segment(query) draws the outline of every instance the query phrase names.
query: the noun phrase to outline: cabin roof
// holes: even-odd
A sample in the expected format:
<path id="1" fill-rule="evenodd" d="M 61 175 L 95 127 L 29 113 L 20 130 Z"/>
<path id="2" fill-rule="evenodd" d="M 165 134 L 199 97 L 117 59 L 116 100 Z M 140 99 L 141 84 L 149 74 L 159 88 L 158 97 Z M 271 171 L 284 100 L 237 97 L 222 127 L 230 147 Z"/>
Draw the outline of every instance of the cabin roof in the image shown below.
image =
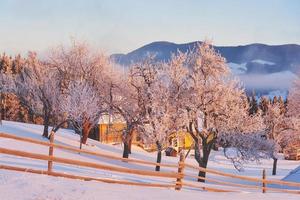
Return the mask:
<path id="1" fill-rule="evenodd" d="M 124 124 L 126 123 L 122 116 L 118 114 L 112 114 L 114 115 L 106 113 L 104 114 L 102 114 L 99 119 L 98 124 L 105 124 L 120 123 L 124 123 Z"/>

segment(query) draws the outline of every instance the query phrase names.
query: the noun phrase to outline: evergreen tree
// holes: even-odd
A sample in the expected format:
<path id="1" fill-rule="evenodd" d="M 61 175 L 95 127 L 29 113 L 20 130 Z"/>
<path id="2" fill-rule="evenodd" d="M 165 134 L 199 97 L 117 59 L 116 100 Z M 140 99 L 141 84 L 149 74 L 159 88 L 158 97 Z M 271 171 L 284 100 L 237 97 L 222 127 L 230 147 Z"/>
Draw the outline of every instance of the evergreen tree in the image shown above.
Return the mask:
<path id="1" fill-rule="evenodd" d="M 287 112 L 288 99 L 288 98 L 287 96 L 284 102 L 284 105 L 286 109 Z"/>
<path id="2" fill-rule="evenodd" d="M 251 98 L 247 95 L 247 102 L 250 107 L 251 102 Z"/>
<path id="3" fill-rule="evenodd" d="M 20 73 L 23 63 L 24 65 L 24 61 L 21 57 L 20 54 L 18 55 L 12 60 L 12 64 L 11 69 L 13 74 L 15 74 Z"/>
<path id="4" fill-rule="evenodd" d="M 281 114 L 285 114 L 286 112 L 286 106 L 282 96 L 279 96 L 278 102 L 281 112 Z"/>
<path id="5" fill-rule="evenodd" d="M 22 102 L 21 98 L 9 93 L 1 93 L 0 96 L 0 114 L 1 119 L 11 120 L 14 121 L 29 122 L 33 123 L 33 116 L 29 116 L 30 111 L 29 113 L 30 108 L 26 107 Z M 19 74 L 26 60 L 19 55 L 13 58 L 11 56 L 7 56 L 4 52 L 0 57 L 0 73 L 9 74 Z"/>
<path id="6" fill-rule="evenodd" d="M 272 104 L 274 104 L 278 103 L 278 99 L 277 96 L 274 96 L 273 99 Z"/>
<path id="7" fill-rule="evenodd" d="M 270 104 L 270 99 L 268 97 L 264 96 L 263 96 L 260 98 L 259 107 L 261 110 L 263 114 L 264 116 L 266 112 L 267 112 L 269 104 Z"/>
<path id="8" fill-rule="evenodd" d="M 4 53 L 3 53 L 0 59 L 0 71 L 3 73 L 12 74 L 11 63 L 12 63 L 11 59 L 12 61 L 11 57 L 9 57 Z"/>
<path id="9" fill-rule="evenodd" d="M 258 106 L 255 93 L 253 90 L 252 95 L 250 99 L 249 110 L 249 114 L 251 115 L 256 114 L 258 110 Z"/>

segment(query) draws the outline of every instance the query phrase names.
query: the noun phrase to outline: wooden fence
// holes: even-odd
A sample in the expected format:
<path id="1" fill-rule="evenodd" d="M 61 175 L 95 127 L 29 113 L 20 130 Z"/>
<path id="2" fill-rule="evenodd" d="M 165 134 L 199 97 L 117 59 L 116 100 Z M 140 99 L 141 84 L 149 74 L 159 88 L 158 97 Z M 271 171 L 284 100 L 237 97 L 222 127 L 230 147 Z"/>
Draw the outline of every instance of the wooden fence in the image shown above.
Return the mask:
<path id="1" fill-rule="evenodd" d="M 141 186 L 156 187 L 173 188 L 177 190 L 181 190 L 181 188 L 190 189 L 197 189 L 216 192 L 229 192 L 250 191 L 272 192 L 280 192 L 300 194 L 300 183 L 291 182 L 276 180 L 267 180 L 265 171 L 263 169 L 262 178 L 257 178 L 237 175 L 223 172 L 211 169 L 204 168 L 186 163 L 184 161 L 184 155 L 181 154 L 178 164 L 159 163 L 141 160 L 137 159 L 121 158 L 120 157 L 71 147 L 54 143 L 54 133 L 51 133 L 50 141 L 48 142 L 18 136 L 4 133 L 0 133 L 0 138 L 5 138 L 49 147 L 49 154 L 45 155 L 36 153 L 27 152 L 0 147 L 0 153 L 15 156 L 40 160 L 48 162 L 48 168 L 44 170 L 31 169 L 21 167 L 4 165 L 0 163 L 0 169 L 19 171 L 39 174 L 43 174 L 74 179 L 101 181 L 101 182 L 121 184 Z M 146 182 L 110 179 L 104 178 L 98 178 L 72 174 L 68 174 L 54 171 L 53 166 L 55 163 L 68 164 L 68 165 L 84 167 L 100 170 L 135 175 L 143 177 L 146 176 L 163 178 L 163 182 L 153 179 L 152 182 Z M 73 152 L 86 154 L 94 156 L 122 162 L 133 163 L 138 165 L 155 166 L 159 165 L 168 169 L 169 171 L 159 172 L 148 170 L 143 170 L 126 167 L 113 166 L 104 164 L 82 161 L 66 158 L 58 157 L 53 155 L 55 149 L 60 149 Z M 226 177 L 226 181 L 219 180 L 215 178 L 201 177 L 196 175 L 198 170 L 204 171 L 208 174 L 212 174 L 218 177 Z M 244 181 L 252 182 L 252 184 L 238 183 L 227 181 L 227 179 L 238 179 Z M 289 189 L 277 187 L 274 185 L 288 187 L 294 187 Z M 196 182 L 197 179 L 201 179 L 206 182 Z"/>

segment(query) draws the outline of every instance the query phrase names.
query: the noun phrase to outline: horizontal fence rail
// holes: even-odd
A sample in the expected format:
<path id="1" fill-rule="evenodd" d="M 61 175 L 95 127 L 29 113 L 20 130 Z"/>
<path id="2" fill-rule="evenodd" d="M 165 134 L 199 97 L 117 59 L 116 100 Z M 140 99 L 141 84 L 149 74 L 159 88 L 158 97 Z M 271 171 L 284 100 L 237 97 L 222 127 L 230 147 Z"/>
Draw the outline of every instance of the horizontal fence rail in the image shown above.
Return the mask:
<path id="1" fill-rule="evenodd" d="M 26 168 L 17 167 L 5 165 L 0 165 L 0 169 L 12 170 L 16 171 L 33 173 L 38 174 L 44 174 L 53 176 L 58 177 L 62 177 L 74 179 L 78 179 L 88 181 L 98 181 L 108 183 L 124 184 L 129 185 L 143 186 L 158 187 L 163 187 L 170 188 L 174 187 L 174 184 L 166 184 L 148 183 L 144 183 L 128 181 L 118 180 L 114 180 L 103 178 L 95 178 L 91 177 L 74 175 L 63 173 L 55 172 L 51 172 L 43 170 L 37 170 Z"/>
<path id="2" fill-rule="evenodd" d="M 237 175 L 223 172 L 211 169 L 201 168 L 203 167 L 195 166 L 190 164 L 186 164 L 184 165 L 188 168 L 191 168 L 199 170 L 204 172 L 213 174 L 218 175 L 225 177 L 233 178 L 238 179 L 254 182 L 261 183 L 263 182 L 268 184 L 283 185 L 288 186 L 299 187 L 300 189 L 300 183 L 283 181 L 277 180 L 266 180 L 268 179 L 263 180 L 258 178 L 249 177 L 245 176 Z"/>
<path id="3" fill-rule="evenodd" d="M 23 157 L 36 159 L 55 162 L 60 163 L 73 165 L 86 167 L 105 170 L 110 171 L 125 173 L 140 175 L 147 176 L 166 177 L 167 178 L 176 178 L 180 175 L 174 172 L 162 172 L 150 171 L 133 169 L 118 167 L 89 162 L 81 161 L 70 159 L 51 156 L 44 155 L 40 154 L 26 152 L 22 151 L 14 150 L 3 148 L 0 147 L 0 153 L 11 155 L 19 156 Z"/>
<path id="4" fill-rule="evenodd" d="M 117 156 L 96 152 L 95 152 L 54 143 L 54 133 L 51 133 L 49 142 L 4 133 L 0 133 L 0 137 L 14 140 L 24 142 L 45 146 L 49 148 L 49 155 L 46 155 L 10 149 L 0 147 L 0 153 L 10 155 L 45 161 L 48 161 L 48 170 L 41 170 L 19 167 L 0 164 L 0 169 L 11 170 L 23 172 L 27 172 L 37 174 L 43 174 L 52 176 L 83 180 L 88 181 L 98 181 L 108 183 L 153 187 L 173 188 L 179 191 L 181 188 L 192 189 L 197 189 L 214 192 L 242 192 L 246 189 L 255 190 L 259 190 L 264 193 L 267 191 L 281 192 L 295 194 L 300 194 L 300 190 L 292 189 L 286 189 L 270 187 L 270 185 L 281 185 L 293 187 L 300 189 L 300 183 L 290 182 L 278 180 L 267 180 L 265 176 L 265 171 L 262 178 L 258 178 L 250 177 L 227 173 L 216 170 L 204 168 L 186 163 L 184 161 L 184 155 L 180 153 L 180 159 L 178 164 L 159 163 L 129 158 L 121 158 Z M 170 179 L 174 180 L 169 183 L 165 183 L 145 182 L 140 182 L 93 177 L 69 174 L 53 171 L 53 163 L 59 163 L 74 166 L 79 166 L 118 173 L 131 174 L 141 176 L 146 176 Z M 176 168 L 178 172 L 171 171 L 165 172 L 161 172 L 146 170 L 134 169 L 126 167 L 113 166 L 104 164 L 77 160 L 53 156 L 54 149 L 58 149 L 91 155 L 102 158 L 144 165 L 159 166 L 170 168 Z M 203 177 L 192 174 L 184 169 L 191 169 L 201 171 L 223 177 L 248 181 L 256 183 L 255 185 L 240 183 L 235 183 L 214 178 Z M 195 182 L 198 179 L 202 180 L 207 182 Z M 193 180 L 188 180 L 185 178 L 191 178 L 195 181 L 191 183 Z"/>
<path id="5" fill-rule="evenodd" d="M 178 168 L 178 165 L 174 164 L 171 164 L 159 163 L 147 161 L 135 159 L 118 157 L 119 156 L 110 155 L 102 153 L 90 151 L 89 150 L 79 149 L 76 148 L 63 145 L 51 143 L 43 141 L 33 139 L 29 138 L 22 137 L 4 133 L 0 133 L 0 137 L 17 140 L 20 141 L 27 142 L 40 145 L 51 147 L 51 146 L 59 149 L 68 150 L 73 152 L 82 153 L 83 153 L 100 157 L 109 159 L 122 161 L 127 162 L 142 164 L 147 165 L 157 166 L 174 168 Z"/>

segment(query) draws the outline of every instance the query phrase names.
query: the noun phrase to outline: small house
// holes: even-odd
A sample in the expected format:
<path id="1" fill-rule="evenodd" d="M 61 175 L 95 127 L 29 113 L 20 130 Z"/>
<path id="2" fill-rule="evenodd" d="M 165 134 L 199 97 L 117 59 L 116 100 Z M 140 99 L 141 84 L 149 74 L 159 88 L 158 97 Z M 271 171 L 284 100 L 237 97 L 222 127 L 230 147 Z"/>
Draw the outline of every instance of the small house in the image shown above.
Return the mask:
<path id="1" fill-rule="evenodd" d="M 122 143 L 122 136 L 123 132 L 126 127 L 126 123 L 125 122 L 121 117 L 116 115 L 114 116 L 108 115 L 110 114 L 105 114 L 100 117 L 98 124 L 98 134 L 96 138 L 102 143 L 111 144 L 115 144 Z M 182 148 L 187 149 L 191 147 L 193 140 L 190 135 L 186 132 L 179 132 L 178 134 L 174 133 L 169 136 L 167 146 L 172 147 L 173 147 L 177 152 L 179 148 Z M 152 151 L 156 150 L 156 148 L 155 144 L 143 144 L 136 131 L 133 132 L 133 137 L 132 144 L 134 144 L 140 146 L 146 150 L 148 151 Z"/>
<path id="2" fill-rule="evenodd" d="M 126 124 L 124 120 L 120 116 L 116 115 L 112 116 L 108 114 L 105 114 L 100 117 L 98 124 L 98 137 L 97 137 L 101 143 L 111 144 L 115 144 L 122 143 L 122 140 L 123 132 L 126 128 Z M 133 141 L 132 139 L 133 144 L 139 144 L 140 142 L 135 131 L 133 133 Z"/>

